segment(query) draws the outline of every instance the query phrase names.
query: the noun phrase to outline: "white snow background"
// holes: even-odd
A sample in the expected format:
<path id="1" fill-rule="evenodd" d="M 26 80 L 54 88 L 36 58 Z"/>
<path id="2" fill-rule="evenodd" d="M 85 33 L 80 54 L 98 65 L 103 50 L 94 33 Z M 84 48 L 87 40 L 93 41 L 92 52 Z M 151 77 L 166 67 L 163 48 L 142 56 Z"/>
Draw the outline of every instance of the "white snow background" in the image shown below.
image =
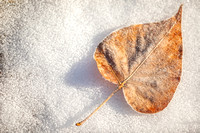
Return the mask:
<path id="1" fill-rule="evenodd" d="M 200 26 L 200 1 L 196 0 L 117 0 L 20 0 L 0 0 L 0 87 L 0 132 L 56 132 L 60 133 L 69 132 L 114 132 L 135 133 L 166 132 L 172 133 L 185 132 L 200 132 Z M 100 42 L 111 32 L 121 27 L 137 24 L 148 23 L 159 21 L 169 18 L 176 14 L 181 3 L 183 5 L 182 26 L 183 46 L 184 50 L 183 57 L 183 71 L 181 81 L 173 98 L 167 108 L 160 112 L 155 114 L 140 114 L 131 109 L 124 99 L 122 92 L 117 93 L 113 98 L 82 126 L 76 128 L 75 123 L 81 120 L 91 113 L 99 104 L 109 96 L 116 86 L 103 79 L 99 72 L 93 59 L 93 53 Z"/>

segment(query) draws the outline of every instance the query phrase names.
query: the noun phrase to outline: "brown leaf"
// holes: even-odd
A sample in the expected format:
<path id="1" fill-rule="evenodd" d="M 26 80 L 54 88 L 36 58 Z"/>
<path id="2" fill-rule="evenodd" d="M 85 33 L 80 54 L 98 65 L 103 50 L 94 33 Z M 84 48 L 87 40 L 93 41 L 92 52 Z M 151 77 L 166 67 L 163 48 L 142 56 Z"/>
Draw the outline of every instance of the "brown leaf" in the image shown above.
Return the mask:
<path id="1" fill-rule="evenodd" d="M 177 86 L 180 81 L 181 72 L 182 66 L 182 44 L 181 25 L 182 5 L 181 5 L 177 14 L 173 17 L 169 19 L 160 22 L 144 24 L 135 25 L 123 28 L 119 30 L 112 33 L 103 40 L 98 46 L 94 55 L 94 59 L 96 60 L 97 66 L 100 72 L 104 78 L 116 84 L 118 84 L 118 88 L 112 92 L 110 96 L 86 118 L 80 122 L 76 123 L 76 126 L 80 126 L 86 121 L 99 109 L 117 92 L 123 88 L 124 95 L 127 102 L 132 108 L 139 112 L 144 113 L 155 113 L 160 111 L 164 109 L 168 104 L 171 100 L 173 96 Z"/>
<path id="2" fill-rule="evenodd" d="M 123 28 L 119 30 L 112 33 L 103 40 L 98 46 L 94 55 L 94 58 L 96 61 L 98 69 L 105 79 L 122 87 L 125 98 L 128 104 L 134 109 L 139 112 L 146 113 L 155 113 L 164 109 L 168 104 L 172 98 L 175 91 L 180 80 L 182 65 L 182 43 L 181 26 L 182 4 L 177 14 L 173 17 L 169 19 L 159 22 L 135 25 Z"/>

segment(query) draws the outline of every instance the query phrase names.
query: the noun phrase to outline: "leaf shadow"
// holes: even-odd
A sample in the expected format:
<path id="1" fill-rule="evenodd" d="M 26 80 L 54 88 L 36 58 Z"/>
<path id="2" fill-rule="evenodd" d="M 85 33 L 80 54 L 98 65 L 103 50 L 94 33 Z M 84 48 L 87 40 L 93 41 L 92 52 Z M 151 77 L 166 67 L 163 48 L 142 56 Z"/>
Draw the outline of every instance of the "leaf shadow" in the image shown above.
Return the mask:
<path id="1" fill-rule="evenodd" d="M 99 72 L 93 57 L 94 52 L 99 43 L 103 40 L 103 38 L 107 36 L 114 29 L 110 29 L 110 30 L 105 31 L 102 33 L 96 35 L 93 40 L 93 45 L 89 51 L 87 56 L 82 58 L 80 61 L 73 64 L 70 70 L 65 76 L 65 84 L 69 85 L 74 87 L 80 91 L 89 91 L 84 88 L 89 87 L 99 87 L 102 96 L 97 98 L 98 97 L 93 98 L 95 99 L 93 103 L 87 106 L 81 111 L 76 114 L 76 116 L 68 118 L 67 122 L 63 125 L 62 124 L 61 128 L 65 128 L 71 126 L 75 124 L 75 122 L 79 121 L 82 116 L 87 116 L 96 107 L 102 102 L 116 89 L 117 85 L 115 85 L 107 81 L 103 78 Z M 131 108 L 126 102 L 122 91 L 120 91 L 112 97 L 106 104 L 107 104 L 117 112 L 120 112 L 121 114 L 128 115 L 140 115 L 135 111 L 131 109 Z"/>

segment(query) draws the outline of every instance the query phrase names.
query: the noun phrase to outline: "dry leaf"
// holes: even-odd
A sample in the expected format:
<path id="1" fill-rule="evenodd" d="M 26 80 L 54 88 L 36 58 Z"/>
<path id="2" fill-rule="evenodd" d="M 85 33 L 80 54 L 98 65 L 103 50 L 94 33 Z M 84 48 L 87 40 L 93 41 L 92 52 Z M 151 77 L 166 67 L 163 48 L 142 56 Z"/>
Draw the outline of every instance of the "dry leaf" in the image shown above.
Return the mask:
<path id="1" fill-rule="evenodd" d="M 115 93 L 122 88 L 126 100 L 129 105 L 135 110 L 142 113 L 155 113 L 160 111 L 164 109 L 168 104 L 171 100 L 173 96 L 178 84 L 180 80 L 182 65 L 182 44 L 181 25 L 182 5 L 181 5 L 178 12 L 175 16 L 169 19 L 159 22 L 135 25 L 123 28 L 119 30 L 112 33 L 103 40 L 98 46 L 94 55 L 94 59 L 96 60 L 97 66 L 100 72 L 104 78 L 113 83 L 118 84 L 118 89 L 114 91 L 111 95 L 107 100 Z M 100 108 L 106 101 L 99 107 Z M 96 111 L 95 110 L 91 115 Z"/>

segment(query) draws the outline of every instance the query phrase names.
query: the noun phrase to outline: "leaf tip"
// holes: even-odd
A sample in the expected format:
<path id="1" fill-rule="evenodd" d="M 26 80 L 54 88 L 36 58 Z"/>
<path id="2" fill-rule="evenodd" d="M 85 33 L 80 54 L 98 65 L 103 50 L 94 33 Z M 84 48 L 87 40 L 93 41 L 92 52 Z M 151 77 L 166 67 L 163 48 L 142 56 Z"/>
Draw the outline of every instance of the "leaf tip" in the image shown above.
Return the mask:
<path id="1" fill-rule="evenodd" d="M 178 20 L 176 21 L 181 21 L 182 14 L 182 10 L 183 4 L 181 4 L 177 13 L 175 16 L 175 18 Z"/>

